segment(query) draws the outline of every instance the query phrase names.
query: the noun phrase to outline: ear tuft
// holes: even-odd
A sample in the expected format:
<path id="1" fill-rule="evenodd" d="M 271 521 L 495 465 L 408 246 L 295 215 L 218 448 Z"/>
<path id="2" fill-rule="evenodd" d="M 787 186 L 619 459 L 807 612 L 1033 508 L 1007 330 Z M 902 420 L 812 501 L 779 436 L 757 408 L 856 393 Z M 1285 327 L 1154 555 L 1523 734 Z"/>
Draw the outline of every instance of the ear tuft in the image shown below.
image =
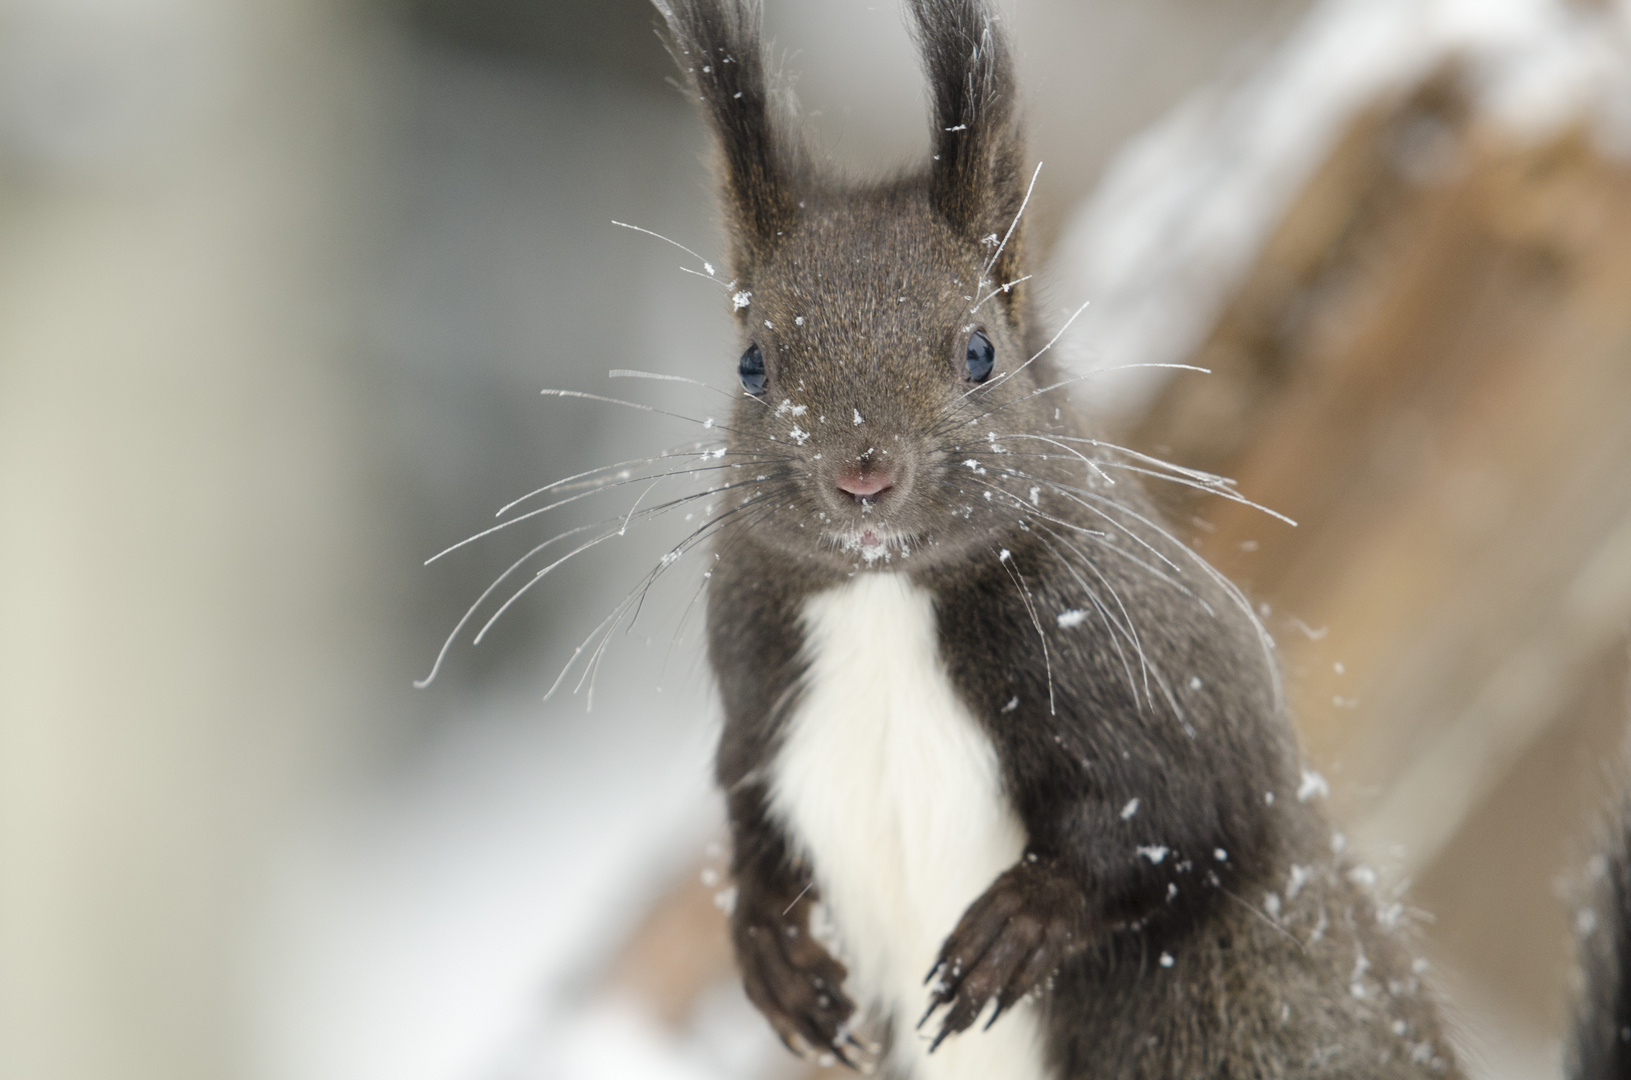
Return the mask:
<path id="1" fill-rule="evenodd" d="M 796 214 L 795 155 L 777 129 L 772 112 L 763 56 L 759 0 L 652 0 L 667 25 L 666 45 L 704 106 L 720 144 L 736 268 L 740 273 L 775 245 L 777 237 L 791 227 Z"/>
<path id="2" fill-rule="evenodd" d="M 1016 89 L 1011 52 L 999 17 L 984 0 L 910 0 L 915 32 L 928 78 L 934 125 L 930 193 L 934 208 L 963 235 L 975 241 L 1006 234 L 1016 218 L 1024 197 L 1023 138 L 1015 104 Z M 1018 235 L 1004 249 L 996 272 L 1018 277 Z"/>

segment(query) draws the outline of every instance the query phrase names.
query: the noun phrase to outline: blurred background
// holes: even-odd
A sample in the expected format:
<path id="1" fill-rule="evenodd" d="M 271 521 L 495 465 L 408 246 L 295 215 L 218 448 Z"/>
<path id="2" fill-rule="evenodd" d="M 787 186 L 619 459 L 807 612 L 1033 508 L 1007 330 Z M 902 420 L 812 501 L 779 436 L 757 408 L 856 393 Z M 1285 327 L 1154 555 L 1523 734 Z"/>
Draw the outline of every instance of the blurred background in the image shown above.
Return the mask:
<path id="1" fill-rule="evenodd" d="M 729 305 L 692 256 L 613 220 L 659 232 L 722 264 L 703 128 L 675 88 L 644 0 L 0 0 L 0 1075 L 10 1080 L 478 1080 L 801 1077 L 735 988 L 719 913 L 719 813 L 706 778 L 715 717 L 698 644 L 701 556 L 676 561 L 583 683 L 599 623 L 687 531 L 682 511 L 602 542 L 531 589 L 473 646 L 505 590 L 459 624 L 486 587 L 544 538 L 663 504 L 663 491 L 628 484 L 421 563 L 491 524 L 501 506 L 556 478 L 689 444 L 726 399 L 685 383 L 607 379 L 622 367 L 731 385 Z M 1478 1076 L 1555 1076 L 1575 923 L 1568 896 L 1626 724 L 1631 581 L 1631 2 L 1616 0 L 1013 0 L 1012 18 L 1040 177 L 1027 219 L 1050 320 L 1093 302 L 1060 347 L 1080 370 L 1182 361 L 1212 371 L 1159 380 L 1108 370 L 1080 394 L 1120 439 L 1183 464 L 1236 476 L 1245 494 L 1300 521 L 1295 530 L 1233 504 L 1163 496 L 1186 537 L 1264 605 L 1312 761 L 1330 779 L 1332 811 L 1391 892 L 1410 882 L 1411 922 L 1464 1024 Z M 803 102 L 806 137 L 836 168 L 876 176 L 918 159 L 927 147 L 924 102 L 897 3 L 877 0 L 766 0 L 766 22 Z M 692 420 L 538 395 L 547 386 L 635 399 Z"/>

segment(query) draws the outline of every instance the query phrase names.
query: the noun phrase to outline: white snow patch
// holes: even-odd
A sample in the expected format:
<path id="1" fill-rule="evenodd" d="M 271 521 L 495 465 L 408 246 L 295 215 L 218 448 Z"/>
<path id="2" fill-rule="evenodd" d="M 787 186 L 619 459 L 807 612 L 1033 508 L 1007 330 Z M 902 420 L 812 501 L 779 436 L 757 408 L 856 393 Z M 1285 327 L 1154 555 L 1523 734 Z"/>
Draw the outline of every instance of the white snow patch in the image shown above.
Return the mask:
<path id="1" fill-rule="evenodd" d="M 1097 190 L 1068 222 L 1055 249 L 1050 273 L 1059 293 L 1094 299 L 1095 310 L 1058 343 L 1066 364 L 1081 373 L 1096 371 L 1091 398 L 1105 413 L 1127 415 L 1142 407 L 1173 372 L 1143 365 L 1180 363 L 1193 353 L 1289 205 L 1363 109 L 1409 89 L 1455 58 L 1469 74 L 1480 118 L 1525 140 L 1539 140 L 1579 121 L 1607 153 L 1631 156 L 1631 14 L 1558 0 L 1320 0 L 1266 60 L 1237 78 L 1195 93 L 1134 141 L 1110 164 Z M 1421 165 L 1432 173 L 1433 143 L 1425 140 Z"/>

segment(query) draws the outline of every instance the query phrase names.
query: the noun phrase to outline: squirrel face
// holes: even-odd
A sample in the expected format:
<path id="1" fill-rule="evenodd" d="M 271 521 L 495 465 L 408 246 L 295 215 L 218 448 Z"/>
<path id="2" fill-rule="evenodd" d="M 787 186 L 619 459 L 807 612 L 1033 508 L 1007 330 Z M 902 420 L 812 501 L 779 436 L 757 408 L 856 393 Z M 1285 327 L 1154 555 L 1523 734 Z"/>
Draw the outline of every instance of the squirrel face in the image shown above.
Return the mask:
<path id="1" fill-rule="evenodd" d="M 758 37 L 756 5 L 705 0 L 656 0 L 669 25 L 669 45 L 715 129 L 742 341 L 738 371 L 748 395 L 733 410 L 732 459 L 753 477 L 738 520 L 757 538 L 838 568 L 932 561 L 1000 547 L 1000 529 L 1020 528 L 1015 499 L 1036 499 L 1036 489 L 993 458 L 1038 450 L 1034 442 L 1008 447 L 1004 434 L 1034 438 L 1049 430 L 1055 408 L 1042 394 L 1056 371 L 1029 334 L 1020 216 L 1028 195 L 1010 58 L 988 10 L 970 0 L 917 0 L 910 6 L 924 55 L 933 113 L 930 161 L 920 172 L 880 184 L 847 184 L 822 174 L 776 118 Z"/>
<path id="2" fill-rule="evenodd" d="M 1000 434 L 1046 424 L 1044 403 L 1029 401 L 1049 367 L 1031 363 L 1013 304 L 990 275 L 997 238 L 983 244 L 961 235 L 934 211 L 923 186 L 903 185 L 810 198 L 763 262 L 747 268 L 737 294 L 742 347 L 738 368 L 745 394 L 732 416 L 732 456 L 776 487 L 772 507 L 756 519 L 755 534 L 801 555 L 853 566 L 903 569 L 989 542 L 992 521 L 1025 490 L 1004 473 Z"/>

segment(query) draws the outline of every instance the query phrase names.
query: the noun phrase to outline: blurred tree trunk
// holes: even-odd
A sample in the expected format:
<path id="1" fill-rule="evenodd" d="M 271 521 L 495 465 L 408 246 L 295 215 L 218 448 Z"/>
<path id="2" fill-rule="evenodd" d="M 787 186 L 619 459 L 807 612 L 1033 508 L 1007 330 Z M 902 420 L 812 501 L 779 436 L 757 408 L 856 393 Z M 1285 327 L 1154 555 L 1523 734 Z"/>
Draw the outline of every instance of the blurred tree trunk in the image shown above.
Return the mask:
<path id="1" fill-rule="evenodd" d="M 1206 557 L 1271 607 L 1297 719 L 1314 763 L 1339 774 L 1335 808 L 1373 858 L 1423 882 L 1414 899 L 1440 920 L 1426 931 L 1457 969 L 1548 1032 L 1559 1032 L 1566 995 L 1565 911 L 1550 882 L 1573 863 L 1602 784 L 1597 765 L 1618 743 L 1624 724 L 1625 633 L 1631 609 L 1631 167 L 1601 154 L 1583 129 L 1529 144 L 1478 119 L 1448 69 L 1404 101 L 1378 107 L 1356 124 L 1292 207 L 1192 362 L 1215 374 L 1174 380 L 1136 430 L 1135 442 L 1183 464 L 1235 477 L 1245 495 L 1299 521 L 1293 530 L 1233 502 L 1173 499 Z"/>

